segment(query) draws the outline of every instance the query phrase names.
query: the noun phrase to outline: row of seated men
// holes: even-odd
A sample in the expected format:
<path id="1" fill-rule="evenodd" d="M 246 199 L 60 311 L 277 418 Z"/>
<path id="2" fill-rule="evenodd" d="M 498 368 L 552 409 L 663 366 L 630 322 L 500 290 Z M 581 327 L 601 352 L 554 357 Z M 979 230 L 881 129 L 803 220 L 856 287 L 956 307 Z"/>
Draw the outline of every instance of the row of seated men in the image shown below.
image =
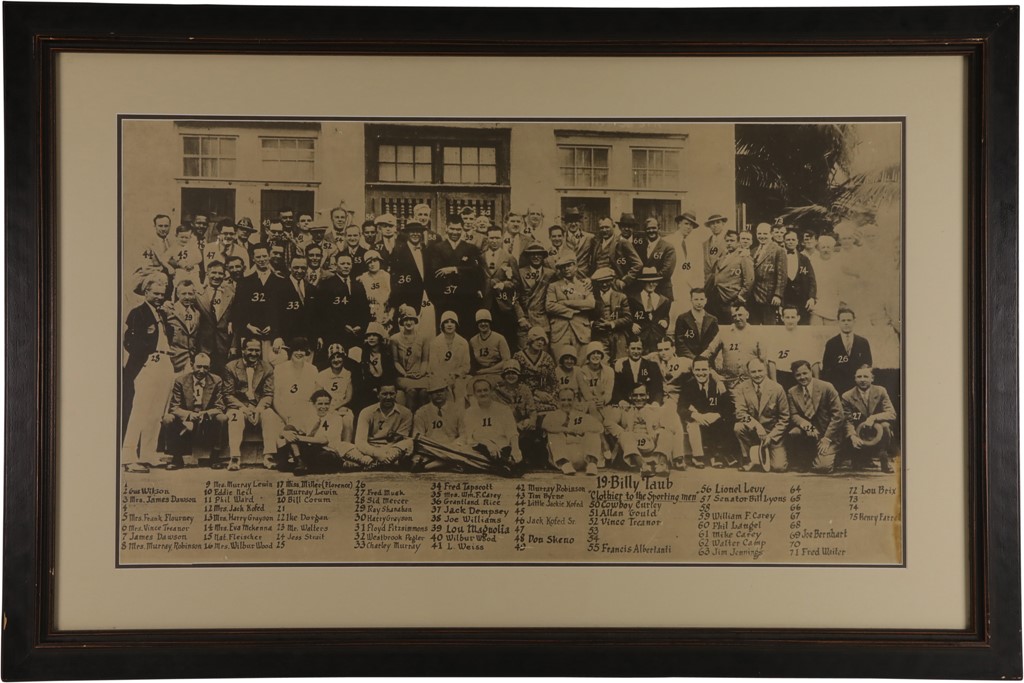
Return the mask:
<path id="1" fill-rule="evenodd" d="M 663 477 L 673 468 L 737 465 L 740 469 L 833 471 L 840 453 L 848 455 L 854 468 L 867 468 L 877 456 L 882 471 L 891 471 L 889 446 L 896 414 L 885 388 L 875 386 L 872 368 L 865 364 L 855 371 L 855 386 L 840 396 L 831 383 L 815 378 L 810 362 L 797 359 L 789 368 L 795 382 L 788 392 L 768 376 L 768 366 L 756 356 L 745 363 L 746 375 L 729 390 L 707 358 L 681 359 L 673 355 L 670 340 L 664 339 L 655 358 L 645 357 L 639 340 L 630 341 L 627 358 L 610 368 L 604 347 L 595 341 L 584 350 L 584 364 L 577 369 L 571 351 L 559 355 L 560 380 L 552 393 L 536 391 L 523 382 L 523 369 L 516 358 L 503 362 L 496 373 L 482 373 L 457 381 L 443 375 L 380 383 L 375 402 L 354 413 L 344 401 L 351 388 L 343 347 L 330 348 L 330 367 L 319 373 L 307 363 L 310 353 L 305 339 L 293 340 L 288 360 L 273 366 L 261 360 L 262 346 L 257 339 L 246 342 L 242 359 L 229 363 L 224 379 L 209 373 L 209 356 L 197 354 L 192 370 L 175 380 L 169 409 L 163 420 L 171 470 L 183 466 L 183 455 L 203 439 L 216 453 L 227 435 L 227 469 L 240 469 L 243 433 L 258 429 L 262 436 L 264 466 L 299 473 L 390 468 L 418 470 L 447 469 L 512 475 L 547 464 L 567 474 L 594 474 L 609 464 Z M 418 391 L 426 394 L 426 403 L 412 410 L 402 404 Z M 686 369 L 666 379 L 660 369 L 664 361 Z M 128 463 L 128 471 L 146 471 L 144 464 Z M 540 332 L 534 341 L 547 343 Z"/>

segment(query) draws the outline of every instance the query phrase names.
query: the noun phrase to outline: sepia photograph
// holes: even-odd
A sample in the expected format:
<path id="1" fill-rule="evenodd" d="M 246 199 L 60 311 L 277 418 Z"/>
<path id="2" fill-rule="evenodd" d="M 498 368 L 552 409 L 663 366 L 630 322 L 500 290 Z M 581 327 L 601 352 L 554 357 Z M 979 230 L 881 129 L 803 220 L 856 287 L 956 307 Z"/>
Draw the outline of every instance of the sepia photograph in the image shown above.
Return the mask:
<path id="1" fill-rule="evenodd" d="M 375 120 L 123 115 L 119 122 L 121 290 L 118 478 L 117 566 L 252 564 L 731 564 L 901 566 L 905 564 L 902 327 L 905 120 L 898 118 L 707 120 Z"/>

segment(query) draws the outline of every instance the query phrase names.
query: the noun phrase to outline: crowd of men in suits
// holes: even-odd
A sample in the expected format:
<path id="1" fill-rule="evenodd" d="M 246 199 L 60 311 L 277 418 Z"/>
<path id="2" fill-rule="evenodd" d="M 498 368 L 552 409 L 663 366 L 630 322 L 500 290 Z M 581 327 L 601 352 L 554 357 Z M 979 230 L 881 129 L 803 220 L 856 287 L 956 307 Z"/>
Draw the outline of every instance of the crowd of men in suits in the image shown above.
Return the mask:
<path id="1" fill-rule="evenodd" d="M 430 206 L 420 204 L 403 223 L 387 212 L 357 224 L 343 204 L 330 212 L 330 226 L 315 227 L 312 215 L 286 209 L 257 228 L 249 218 L 211 220 L 200 214 L 172 230 L 169 216 L 156 215 L 151 233 L 126 270 L 136 300 L 125 321 L 122 387 L 122 465 L 140 474 L 163 462 L 171 470 L 185 466 L 185 456 L 205 451 L 212 467 L 240 470 L 244 444 L 261 449 L 263 466 L 296 473 L 378 469 L 482 471 L 512 476 L 532 467 L 595 474 L 605 466 L 630 468 L 648 476 L 666 476 L 673 469 L 733 466 L 749 470 L 831 472 L 842 466 L 890 470 L 896 412 L 885 388 L 876 384 L 869 342 L 855 332 L 858 304 L 880 299 L 854 266 L 877 238 L 873 226 L 838 226 L 837 236 L 764 223 L 740 232 L 727 229 L 728 218 L 714 213 L 701 225 L 691 212 L 676 216 L 676 232 L 665 235 L 657 219 L 599 217 L 594 233 L 583 229 L 583 214 L 572 208 L 546 229 L 539 209 L 507 214 L 500 224 L 468 207 L 435 228 Z M 822 348 L 809 348 L 802 325 L 838 327 Z"/>

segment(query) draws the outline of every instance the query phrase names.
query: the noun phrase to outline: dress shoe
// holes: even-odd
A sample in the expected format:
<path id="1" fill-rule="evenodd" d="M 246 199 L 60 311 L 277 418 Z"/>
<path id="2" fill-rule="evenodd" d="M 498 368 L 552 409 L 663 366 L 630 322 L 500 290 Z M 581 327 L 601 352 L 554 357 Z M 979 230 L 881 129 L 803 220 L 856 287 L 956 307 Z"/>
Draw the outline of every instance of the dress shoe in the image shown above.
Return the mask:
<path id="1" fill-rule="evenodd" d="M 264 454 L 263 459 L 263 464 L 265 468 L 271 470 L 276 469 L 276 463 L 273 455 L 269 454 Z"/>
<path id="2" fill-rule="evenodd" d="M 135 473 L 149 473 L 149 468 L 139 463 L 132 463 L 124 466 L 126 472 Z"/>
<path id="3" fill-rule="evenodd" d="M 585 470 L 585 474 L 589 476 L 596 476 L 598 473 L 598 465 L 594 462 L 588 462 Z"/>
<path id="4" fill-rule="evenodd" d="M 240 471 L 240 456 L 232 456 L 227 466 L 228 471 Z"/>

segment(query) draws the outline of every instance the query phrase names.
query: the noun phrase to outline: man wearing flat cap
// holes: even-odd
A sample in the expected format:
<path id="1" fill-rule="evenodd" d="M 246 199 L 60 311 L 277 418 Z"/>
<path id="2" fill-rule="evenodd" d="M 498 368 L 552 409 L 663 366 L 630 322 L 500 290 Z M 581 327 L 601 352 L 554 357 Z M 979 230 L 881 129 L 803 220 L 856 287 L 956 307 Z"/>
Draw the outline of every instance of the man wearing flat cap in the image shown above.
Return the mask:
<path id="1" fill-rule="evenodd" d="M 399 243 L 397 236 L 397 219 L 392 213 L 385 213 L 375 217 L 375 224 L 378 231 L 378 241 L 376 246 L 376 250 L 380 256 L 382 269 L 390 271 L 393 257 Z"/>
<path id="2" fill-rule="evenodd" d="M 568 207 L 563 216 L 563 224 L 565 228 L 565 237 L 566 245 L 574 251 L 578 268 L 584 271 L 583 275 L 589 275 L 589 268 L 594 247 L 594 235 L 584 231 L 582 227 L 583 221 L 583 214 L 577 207 Z"/>
<path id="3" fill-rule="evenodd" d="M 527 334 L 530 328 L 539 327 L 544 330 L 549 330 L 549 321 L 546 308 L 546 295 L 549 283 L 555 275 L 553 270 L 543 264 L 549 253 L 539 242 L 528 244 L 524 249 L 516 282 L 519 302 L 525 315 L 525 320 L 519 320 L 519 348 L 525 348 L 527 340 Z"/>
<path id="4" fill-rule="evenodd" d="M 593 283 L 595 302 L 592 330 L 592 341 L 601 343 L 609 360 L 612 361 L 625 356 L 627 339 L 632 323 L 632 312 L 626 295 L 612 287 L 615 274 L 611 268 L 605 267 L 596 270 L 591 278 Z"/>
<path id="5" fill-rule="evenodd" d="M 564 254 L 557 263 L 558 275 L 548 286 L 545 301 L 545 308 L 550 319 L 550 340 L 552 347 L 567 345 L 577 350 L 591 340 L 591 313 L 595 306 L 592 284 L 587 277 L 578 272 L 575 258 Z"/>

